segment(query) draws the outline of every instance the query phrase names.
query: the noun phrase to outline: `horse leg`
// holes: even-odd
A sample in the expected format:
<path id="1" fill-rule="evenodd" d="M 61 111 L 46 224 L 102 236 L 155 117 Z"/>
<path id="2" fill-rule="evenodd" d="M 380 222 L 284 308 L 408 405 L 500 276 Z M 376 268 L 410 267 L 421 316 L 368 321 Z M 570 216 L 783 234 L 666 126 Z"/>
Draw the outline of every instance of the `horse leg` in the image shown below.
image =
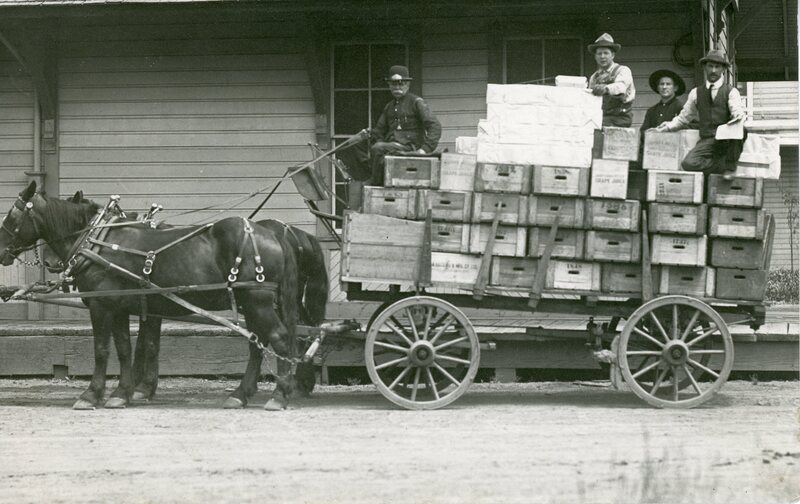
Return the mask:
<path id="1" fill-rule="evenodd" d="M 249 351 L 249 357 L 247 367 L 244 375 L 239 385 L 231 394 L 225 402 L 222 408 L 229 409 L 238 409 L 246 407 L 248 400 L 257 392 L 257 382 L 260 375 L 261 363 L 263 359 L 262 353 L 255 344 L 251 343 L 248 345 Z"/>
<path id="2" fill-rule="evenodd" d="M 162 318 L 149 315 L 145 320 L 140 318 L 139 327 L 139 333 L 134 360 L 134 382 L 135 386 L 132 401 L 150 400 L 154 395 L 158 384 L 158 372 Z"/>
<path id="3" fill-rule="evenodd" d="M 132 395 L 134 386 L 131 361 L 132 359 L 131 351 L 129 318 L 127 313 L 123 312 L 114 312 L 111 330 L 118 356 L 120 367 L 119 382 L 117 387 L 106 402 L 104 407 L 112 409 L 121 408 L 125 408 L 128 404 Z"/>
<path id="4" fill-rule="evenodd" d="M 90 303 L 89 308 L 93 332 L 94 354 L 95 364 L 92 379 L 88 387 L 73 405 L 74 410 L 94 410 L 104 396 L 109 349 L 108 345 L 110 337 L 111 318 L 103 308 L 94 303 Z"/>

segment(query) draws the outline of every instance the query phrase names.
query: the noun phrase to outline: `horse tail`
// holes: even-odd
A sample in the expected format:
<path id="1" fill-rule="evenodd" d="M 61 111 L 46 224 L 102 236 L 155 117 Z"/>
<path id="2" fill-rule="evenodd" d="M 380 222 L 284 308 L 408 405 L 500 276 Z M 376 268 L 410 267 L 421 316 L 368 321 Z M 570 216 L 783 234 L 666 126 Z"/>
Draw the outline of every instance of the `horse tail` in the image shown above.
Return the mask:
<path id="1" fill-rule="evenodd" d="M 306 276 L 305 293 L 303 307 L 308 318 L 305 322 L 311 325 L 318 325 L 324 321 L 326 317 L 326 312 L 329 290 L 329 283 L 328 270 L 325 262 L 324 253 L 318 240 L 313 236 L 305 232 L 310 250 L 304 251 L 306 256 L 304 261 L 308 269 Z"/>
<path id="2" fill-rule="evenodd" d="M 277 237 L 283 251 L 283 273 L 281 276 L 278 287 L 278 304 L 280 317 L 291 337 L 295 336 L 294 335 L 298 317 L 298 263 L 293 249 L 283 240 Z"/>

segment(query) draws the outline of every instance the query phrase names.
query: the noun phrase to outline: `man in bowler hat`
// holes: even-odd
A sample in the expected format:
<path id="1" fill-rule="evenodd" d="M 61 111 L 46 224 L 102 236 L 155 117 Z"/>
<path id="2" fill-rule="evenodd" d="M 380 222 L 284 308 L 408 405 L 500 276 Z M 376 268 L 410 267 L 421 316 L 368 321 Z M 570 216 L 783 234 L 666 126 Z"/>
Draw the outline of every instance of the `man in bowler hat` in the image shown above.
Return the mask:
<path id="1" fill-rule="evenodd" d="M 686 128 L 692 120 L 699 120 L 700 139 L 696 146 L 688 154 L 681 164 L 685 171 L 701 171 L 705 173 L 722 173 L 726 179 L 732 179 L 742 147 L 743 140 L 716 140 L 715 136 L 717 127 L 724 124 L 730 124 L 743 120 L 745 113 L 738 90 L 724 82 L 723 73 L 730 64 L 725 54 L 720 50 L 711 50 L 700 61 L 705 74 L 705 83 L 691 90 L 686 102 L 678 116 L 669 121 L 661 123 L 655 130 L 660 131 L 675 131 Z"/>
<path id="2" fill-rule="evenodd" d="M 602 96 L 603 126 L 631 127 L 633 117 L 632 106 L 636 93 L 630 68 L 614 62 L 616 54 L 621 48 L 608 33 L 604 33 L 588 46 L 589 52 L 593 54 L 598 66 L 597 70 L 589 78 L 589 88 L 594 95 Z"/>

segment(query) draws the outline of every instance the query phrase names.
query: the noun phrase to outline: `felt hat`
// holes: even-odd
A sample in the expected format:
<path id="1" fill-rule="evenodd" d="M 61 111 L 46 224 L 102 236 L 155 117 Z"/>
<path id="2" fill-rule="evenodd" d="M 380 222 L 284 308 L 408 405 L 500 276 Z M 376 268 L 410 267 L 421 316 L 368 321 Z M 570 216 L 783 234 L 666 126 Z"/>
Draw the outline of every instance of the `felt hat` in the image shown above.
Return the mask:
<path id="1" fill-rule="evenodd" d="M 388 76 L 384 79 L 388 82 L 405 81 L 412 81 L 413 79 L 409 76 L 409 72 L 407 67 L 400 65 L 394 65 L 389 69 Z"/>
<path id="2" fill-rule="evenodd" d="M 616 53 L 621 49 L 621 45 L 614 42 L 614 41 L 611 35 L 607 33 L 603 33 L 593 44 L 588 45 L 588 51 L 593 54 L 595 53 L 598 48 L 608 48 Z"/>
<path id="3" fill-rule="evenodd" d="M 654 92 L 658 93 L 658 86 L 659 82 L 662 77 L 668 77 L 672 79 L 675 87 L 675 95 L 678 96 L 682 95 L 685 91 L 685 83 L 681 77 L 673 71 L 666 69 L 661 69 L 652 73 L 649 78 L 649 85 Z"/>
<path id="4" fill-rule="evenodd" d="M 713 49 L 708 51 L 707 55 L 699 60 L 700 64 L 704 64 L 707 62 L 712 62 L 720 64 L 729 68 L 730 64 L 727 57 L 723 51 L 717 49 Z"/>

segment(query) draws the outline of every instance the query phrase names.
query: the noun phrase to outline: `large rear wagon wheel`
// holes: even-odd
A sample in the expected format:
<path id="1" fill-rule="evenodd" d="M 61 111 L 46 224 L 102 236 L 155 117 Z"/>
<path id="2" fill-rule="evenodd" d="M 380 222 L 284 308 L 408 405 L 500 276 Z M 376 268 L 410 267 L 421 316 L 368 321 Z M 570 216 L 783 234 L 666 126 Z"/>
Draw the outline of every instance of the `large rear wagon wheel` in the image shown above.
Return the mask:
<path id="1" fill-rule="evenodd" d="M 365 345 L 365 358 L 367 370 L 371 379 L 381 393 L 393 403 L 408 409 L 436 409 L 450 404 L 463 394 L 472 382 L 478 370 L 480 355 L 479 340 L 472 324 L 460 310 L 448 302 L 429 296 L 413 296 L 396 302 L 382 311 L 369 327 Z"/>
<path id="2" fill-rule="evenodd" d="M 725 322 L 715 310 L 701 301 L 685 296 L 665 296 L 650 301 L 636 310 L 628 320 L 620 337 L 617 360 L 626 383 L 636 395 L 655 407 L 680 408 L 689 408 L 697 406 L 711 399 L 721 388 L 727 380 L 733 364 L 734 354 L 732 338 Z"/>

